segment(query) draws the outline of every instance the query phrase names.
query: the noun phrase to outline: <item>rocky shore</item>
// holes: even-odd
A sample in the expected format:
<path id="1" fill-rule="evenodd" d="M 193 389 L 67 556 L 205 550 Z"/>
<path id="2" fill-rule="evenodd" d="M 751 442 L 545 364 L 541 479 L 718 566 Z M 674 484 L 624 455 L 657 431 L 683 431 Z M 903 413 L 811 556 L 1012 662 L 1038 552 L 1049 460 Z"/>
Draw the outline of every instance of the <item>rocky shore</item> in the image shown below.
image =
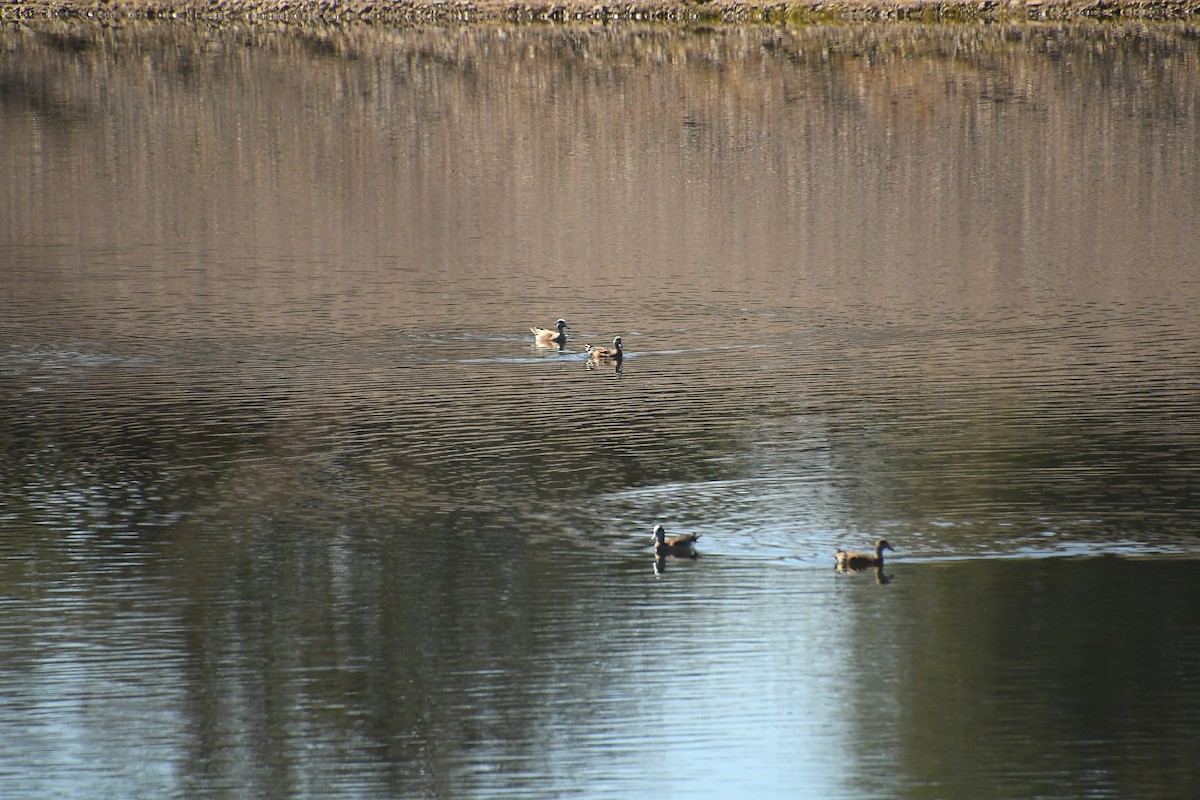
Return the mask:
<path id="1" fill-rule="evenodd" d="M 168 19 L 335 23 L 357 21 L 403 24 L 498 22 L 637 21 L 802 23 L 806 22 L 906 20 L 910 21 L 1120 19 L 1184 19 L 1200 15 L 1200 0 L 0 0 L 0 20 L 43 19 L 94 19 L 99 20 Z"/>

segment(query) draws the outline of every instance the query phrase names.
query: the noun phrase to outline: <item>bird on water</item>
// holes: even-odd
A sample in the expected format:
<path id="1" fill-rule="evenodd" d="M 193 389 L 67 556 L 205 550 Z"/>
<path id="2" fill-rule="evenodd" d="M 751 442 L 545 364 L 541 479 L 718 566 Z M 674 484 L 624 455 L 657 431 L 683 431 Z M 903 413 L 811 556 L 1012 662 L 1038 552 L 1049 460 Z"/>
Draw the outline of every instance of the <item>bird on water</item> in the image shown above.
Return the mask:
<path id="1" fill-rule="evenodd" d="M 565 343 L 567 339 L 565 330 L 570 327 L 564 319 L 558 319 L 554 330 L 537 327 L 531 327 L 530 330 L 533 334 L 537 343 L 543 345 L 561 345 Z"/>
<path id="2" fill-rule="evenodd" d="M 883 550 L 895 550 L 885 539 L 876 540 L 874 553 L 838 550 L 835 554 L 836 563 L 838 571 L 852 571 L 873 568 L 882 568 L 884 564 Z"/>

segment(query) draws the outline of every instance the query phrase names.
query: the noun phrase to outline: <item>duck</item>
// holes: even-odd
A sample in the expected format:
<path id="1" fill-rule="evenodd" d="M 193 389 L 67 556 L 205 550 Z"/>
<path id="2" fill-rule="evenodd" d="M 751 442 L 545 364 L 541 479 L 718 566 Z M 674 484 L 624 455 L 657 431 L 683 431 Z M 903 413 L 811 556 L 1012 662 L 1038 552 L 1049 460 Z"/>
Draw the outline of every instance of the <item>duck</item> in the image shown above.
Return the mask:
<path id="1" fill-rule="evenodd" d="M 535 340 L 538 344 L 551 345 L 562 345 L 568 340 L 564 330 L 570 327 L 564 319 L 558 319 L 553 330 L 537 327 L 531 327 L 530 331 L 534 334 Z"/>
<path id="2" fill-rule="evenodd" d="M 835 553 L 836 564 L 839 571 L 852 571 L 873 568 L 881 569 L 884 564 L 883 550 L 895 550 L 885 539 L 878 539 L 875 544 L 874 554 L 852 551 L 846 551 L 840 550 Z"/>
<path id="3" fill-rule="evenodd" d="M 695 556 L 694 546 L 700 535 L 696 534 L 685 534 L 668 538 L 662 525 L 655 525 L 653 530 L 654 548 L 655 554 L 659 556 L 671 555 Z"/>
<path id="4" fill-rule="evenodd" d="M 601 360 L 614 360 L 619 361 L 623 358 L 622 341 L 621 337 L 618 336 L 614 338 L 612 347 L 594 347 L 590 345 L 585 345 L 585 349 L 590 359 Z"/>

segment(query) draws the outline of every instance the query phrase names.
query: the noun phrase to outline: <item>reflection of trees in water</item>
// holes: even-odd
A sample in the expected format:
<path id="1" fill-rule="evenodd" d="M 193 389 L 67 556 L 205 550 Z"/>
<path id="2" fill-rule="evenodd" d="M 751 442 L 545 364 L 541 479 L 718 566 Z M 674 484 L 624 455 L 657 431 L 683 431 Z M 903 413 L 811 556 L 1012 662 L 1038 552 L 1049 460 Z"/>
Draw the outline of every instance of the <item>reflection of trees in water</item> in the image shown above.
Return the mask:
<path id="1" fill-rule="evenodd" d="M 403 793 L 450 794 L 454 772 L 479 748 L 523 759 L 522 743 L 554 737 L 539 709 L 553 704 L 560 732 L 590 713 L 589 697 L 621 697 L 619 669 L 582 670 L 613 633 L 586 611 L 619 605 L 611 580 L 624 555 L 575 564 L 573 547 L 620 550 L 616 535 L 562 544 L 563 513 L 585 529 L 609 490 L 666 486 L 642 507 L 762 502 L 764 488 L 695 488 L 778 471 L 776 506 L 803 516 L 833 493 L 832 514 L 912 522 L 933 509 L 978 516 L 979 505 L 1044 509 L 1084 498 L 1089 511 L 1144 507 L 1185 517 L 1195 470 L 1186 438 L 1193 356 L 1168 349 L 1195 340 L 1186 315 L 1167 336 L 1091 309 L 1037 339 L 994 311 L 1038 301 L 1054 274 L 1021 283 L 1026 242 L 1099 249 L 1114 218 L 1169 240 L 1171 219 L 1196 201 L 1196 70 L 1172 67 L 1194 53 L 1175 28 L 1073 27 L 729 29 L 687 33 L 654 28 L 413 30 L 49 25 L 52 35 L 8 39 L 0 57 L 0 143 L 30 150 L 0 161 L 0 199 L 8 242 L 55 242 L 23 276 L 6 273 L 12 310 L 31 302 L 55 336 L 140 342 L 147 360 L 48 368 L 66 382 L 32 395 L 25 365 L 4 363 L 5 515 L 21 517 L 40 561 L 89 582 L 71 560 L 152 574 L 179 621 L 197 773 L 246 770 L 264 785 L 287 785 L 292 767 L 278 744 L 318 729 L 358 743 Z M 1191 599 L 1054 564 L 902 576 L 866 603 L 920 589 L 905 662 L 882 665 L 900 676 L 905 748 L 937 734 L 915 769 L 946 752 L 978 765 L 988 726 L 1020 743 L 1047 724 L 1054 738 L 1155 726 L 1158 719 L 1136 703 L 1185 682 Z M 611 292 L 625 319 L 604 321 L 604 331 L 650 325 L 622 374 L 569 362 L 570 392 L 552 363 L 464 364 L 497 344 L 452 340 L 463 320 L 447 317 L 403 340 L 445 286 L 468 287 L 448 305 L 484 330 L 523 333 L 528 318 L 504 319 L 526 288 L 504 270 L 541 258 L 553 266 L 553 293 L 592 279 L 602 260 L 638 265 Z M 1127 219 L 1120 162 L 1094 160 L 1126 141 L 1146 141 L 1152 190 Z M 1140 260 L 1112 258 L 1135 273 L 1089 274 L 1060 294 L 1130 294 L 1153 280 Z M 676 339 L 641 306 L 649 289 L 682 286 L 662 306 L 694 325 Z M 1003 717 L 1003 702 L 1027 690 L 1056 712 L 1051 722 Z M 73 242 L 102 250 L 124 236 L 146 250 L 82 265 Z M 994 261 L 963 271 L 887 269 L 887 255 L 912 253 L 913 264 Z M 984 313 L 919 320 L 934 290 L 950 294 L 946 306 Z M 1065 178 L 1082 166 L 1109 180 L 1112 198 Z M 1089 646 L 1112 632 L 1148 663 Z M 652 581 L 640 533 L 627 558 L 638 575 Z M 1020 684 L 1034 657 L 1062 680 Z M 765 350 L 695 350 L 747 335 Z M 660 585 L 694 576 L 717 557 L 666 572 Z M 1090 494 L 1059 479 L 1066 473 L 1103 476 Z M 58 549 L 55 528 L 92 529 Z M 867 636 L 861 660 L 872 665 L 879 637 Z M 1014 149 L 1028 160 L 988 171 Z M 1189 769 L 1172 751 L 1162 775 Z M 941 541 L 984 536 L 973 530 L 940 533 Z M 861 208 L 875 212 L 867 225 L 845 222 Z M 817 310 L 755 316 L 763 307 Z"/>
<path id="2" fill-rule="evenodd" d="M 903 635 L 902 662 L 878 663 L 881 639 L 871 635 L 849 638 L 859 651 L 852 715 L 861 721 L 859 746 L 870 750 L 872 737 L 899 743 L 909 782 L 936 782 L 940 794 L 979 793 L 980 765 L 1003 764 L 986 796 L 1058 795 L 1064 786 L 1102 786 L 1113 793 L 1171 796 L 1196 784 L 1200 769 L 1193 760 L 1178 758 L 1195 716 L 1180 709 L 1176 693 L 1186 693 L 1200 640 L 1188 609 L 1200 599 L 1187 562 L 1087 558 L 956 562 L 920 569 L 907 564 L 888 598 L 900 591 L 911 593 L 909 600 L 884 607 L 866 595 L 855 595 L 855 624 L 877 632 L 884 642 Z M 1109 763 L 1113 768 L 1096 771 L 1096 758 Z"/>

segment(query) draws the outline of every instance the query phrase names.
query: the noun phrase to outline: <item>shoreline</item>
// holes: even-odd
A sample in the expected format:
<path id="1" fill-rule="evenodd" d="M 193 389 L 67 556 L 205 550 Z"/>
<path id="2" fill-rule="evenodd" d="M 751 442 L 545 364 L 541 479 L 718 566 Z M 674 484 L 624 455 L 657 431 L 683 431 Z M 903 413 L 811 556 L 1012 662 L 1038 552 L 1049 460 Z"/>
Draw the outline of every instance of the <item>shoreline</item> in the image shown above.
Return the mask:
<path id="1" fill-rule="evenodd" d="M 573 22 L 662 22 L 690 24 L 739 23 L 792 24 L 842 22 L 1008 22 L 1130 20 L 1187 20 L 1200 17 L 1200 0 L 0 0 L 0 22 L 47 20 L 88 20 L 113 22 L 143 20 L 186 20 L 204 22 L 246 22 L 434 24 Z"/>

